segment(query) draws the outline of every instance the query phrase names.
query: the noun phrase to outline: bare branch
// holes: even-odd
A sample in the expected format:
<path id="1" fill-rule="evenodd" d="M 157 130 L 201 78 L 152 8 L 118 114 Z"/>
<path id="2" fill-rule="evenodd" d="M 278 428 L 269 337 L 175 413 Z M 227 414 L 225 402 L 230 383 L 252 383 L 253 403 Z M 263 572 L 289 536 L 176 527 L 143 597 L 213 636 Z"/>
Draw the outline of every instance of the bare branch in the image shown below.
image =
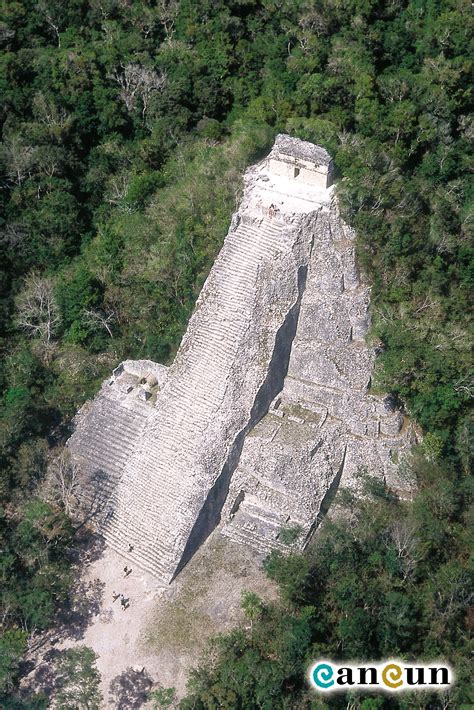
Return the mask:
<path id="1" fill-rule="evenodd" d="M 150 98 L 154 93 L 163 89 L 166 83 L 166 78 L 165 74 L 135 63 L 131 63 L 125 66 L 121 65 L 121 70 L 115 70 L 113 74 L 113 78 L 120 86 L 120 96 L 126 107 L 129 112 L 135 111 L 137 99 L 141 99 L 142 109 L 142 116 L 144 117 L 148 109 Z"/>
<path id="2" fill-rule="evenodd" d="M 6 173 L 9 183 L 19 186 L 32 174 L 32 170 L 34 166 L 37 149 L 24 143 L 20 135 L 15 135 L 6 140 L 1 147 L 6 168 Z"/>
<path id="3" fill-rule="evenodd" d="M 179 9 L 179 5 L 178 0 L 158 0 L 157 7 L 159 14 L 159 20 L 164 29 L 166 36 L 166 40 L 170 42 L 174 34 L 174 28 Z"/>
<path id="4" fill-rule="evenodd" d="M 76 494 L 79 487 L 79 466 L 72 459 L 70 452 L 64 448 L 60 452 L 52 461 L 49 468 L 49 482 L 50 490 L 49 495 L 50 499 L 62 505 L 66 514 L 69 515 L 77 508 L 77 498 Z"/>
<path id="5" fill-rule="evenodd" d="M 394 545 L 403 570 L 403 578 L 406 579 L 414 573 L 418 562 L 422 559 L 422 554 L 420 548 L 415 526 L 411 522 L 404 519 L 398 519 L 391 525 L 389 533 L 391 541 Z"/>
<path id="6" fill-rule="evenodd" d="M 87 323 L 93 327 L 100 327 L 105 329 L 111 338 L 113 338 L 113 333 L 109 325 L 115 321 L 115 317 L 112 312 L 104 313 L 94 310 L 85 310 L 84 315 Z"/>
<path id="7" fill-rule="evenodd" d="M 17 300 L 17 322 L 20 328 L 24 329 L 32 337 L 39 337 L 45 344 L 49 344 L 51 340 L 56 333 L 61 320 L 60 313 L 54 294 L 53 280 L 44 278 L 33 272 L 26 278 L 24 288 Z"/>

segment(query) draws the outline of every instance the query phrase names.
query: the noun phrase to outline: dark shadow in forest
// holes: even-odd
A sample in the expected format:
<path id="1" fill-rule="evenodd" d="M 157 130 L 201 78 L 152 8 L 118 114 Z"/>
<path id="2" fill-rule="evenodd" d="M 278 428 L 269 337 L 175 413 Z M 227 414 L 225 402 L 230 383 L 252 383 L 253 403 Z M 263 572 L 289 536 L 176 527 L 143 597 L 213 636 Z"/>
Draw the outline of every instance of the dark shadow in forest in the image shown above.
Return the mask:
<path id="1" fill-rule="evenodd" d="M 104 594 L 105 583 L 97 579 L 87 582 L 79 580 L 74 583 L 67 600 L 57 616 L 57 621 L 55 628 L 57 635 L 62 638 L 72 639 L 76 641 L 83 639 L 86 630 L 93 618 L 99 614 Z"/>
<path id="2" fill-rule="evenodd" d="M 149 693 L 153 683 L 152 680 L 145 670 L 137 671 L 132 668 L 128 668 L 112 680 L 109 687 L 109 700 L 117 710 L 135 710 L 142 707 L 147 701 Z"/>
<path id="3" fill-rule="evenodd" d="M 29 677 L 28 682 L 21 690 L 21 697 L 25 699 L 29 697 L 32 693 L 44 693 L 48 698 L 52 698 L 57 688 L 57 676 L 55 668 L 55 662 L 62 653 L 54 648 L 46 653 L 41 662 L 33 671 Z"/>
<path id="4" fill-rule="evenodd" d="M 71 549 L 69 557 L 71 563 L 82 571 L 88 566 L 102 557 L 102 556 L 107 545 L 101 536 L 85 529 L 76 532 L 74 548 Z"/>

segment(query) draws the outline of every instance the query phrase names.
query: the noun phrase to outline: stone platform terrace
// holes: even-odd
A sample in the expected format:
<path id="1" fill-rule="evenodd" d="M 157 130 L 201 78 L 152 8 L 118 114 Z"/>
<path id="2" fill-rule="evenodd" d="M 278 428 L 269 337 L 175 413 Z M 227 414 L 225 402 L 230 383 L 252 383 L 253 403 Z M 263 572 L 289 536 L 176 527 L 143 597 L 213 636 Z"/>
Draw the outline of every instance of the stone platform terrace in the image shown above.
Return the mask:
<path id="1" fill-rule="evenodd" d="M 396 457 L 409 448 L 414 433 L 388 401 L 368 394 L 375 353 L 363 341 L 369 325 L 369 289 L 361 282 L 354 256 L 354 234 L 340 219 L 330 183 L 332 163 L 324 149 L 281 135 L 267 159 L 245 172 L 243 201 L 233 218 L 227 237 L 204 286 L 174 362 L 168 369 L 146 361 L 124 362 L 94 401 L 81 409 L 69 448 L 82 464 L 84 473 L 83 496 L 108 544 L 165 582 L 171 581 L 222 519 L 224 535 L 264 552 L 281 545 L 284 528 L 293 530 L 299 546 L 305 546 L 339 483 L 356 485 L 360 467 L 398 487 Z M 308 182 L 307 175 L 314 167 L 314 176 Z"/>

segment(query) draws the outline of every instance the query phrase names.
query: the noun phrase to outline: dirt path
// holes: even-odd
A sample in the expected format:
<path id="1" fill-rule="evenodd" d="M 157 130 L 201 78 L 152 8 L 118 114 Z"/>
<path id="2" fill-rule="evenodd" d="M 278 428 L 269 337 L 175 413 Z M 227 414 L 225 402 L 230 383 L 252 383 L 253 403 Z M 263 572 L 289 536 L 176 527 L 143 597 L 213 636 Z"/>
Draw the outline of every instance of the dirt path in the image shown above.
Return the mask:
<path id="1" fill-rule="evenodd" d="M 276 599 L 276 590 L 263 573 L 260 561 L 252 552 L 230 542 L 216 530 L 174 582 L 165 588 L 150 575 L 135 567 L 125 578 L 123 568 L 131 565 L 111 549 L 103 546 L 91 556 L 91 560 L 78 571 L 72 607 L 63 617 L 64 625 L 56 631 L 56 643 L 46 644 L 46 649 L 54 648 L 55 654 L 75 645 L 90 646 L 98 656 L 97 666 L 100 673 L 104 708 L 132 709 L 145 707 L 148 691 L 153 687 L 175 687 L 179 697 L 184 694 L 187 676 L 190 670 L 199 660 L 201 653 L 212 636 L 243 621 L 240 605 L 242 590 L 254 591 L 266 600 Z M 48 669 L 48 653 L 43 649 L 42 655 L 35 658 L 35 668 L 26 680 L 26 685 L 38 689 L 45 686 L 41 678 L 52 679 Z M 123 611 L 119 600 L 113 601 L 113 594 L 123 594 L 130 605 Z"/>

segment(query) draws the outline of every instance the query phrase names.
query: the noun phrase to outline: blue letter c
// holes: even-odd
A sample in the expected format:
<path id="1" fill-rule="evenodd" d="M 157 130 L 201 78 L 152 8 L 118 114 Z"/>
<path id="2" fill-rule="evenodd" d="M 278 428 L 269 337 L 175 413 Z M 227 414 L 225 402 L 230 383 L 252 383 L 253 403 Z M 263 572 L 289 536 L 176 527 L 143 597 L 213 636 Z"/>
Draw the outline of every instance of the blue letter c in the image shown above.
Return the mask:
<path id="1" fill-rule="evenodd" d="M 327 689 L 334 685 L 334 680 L 332 680 L 333 674 L 333 670 L 332 666 L 326 663 L 321 663 L 316 665 L 312 673 L 312 679 L 316 687 L 323 689 Z"/>

